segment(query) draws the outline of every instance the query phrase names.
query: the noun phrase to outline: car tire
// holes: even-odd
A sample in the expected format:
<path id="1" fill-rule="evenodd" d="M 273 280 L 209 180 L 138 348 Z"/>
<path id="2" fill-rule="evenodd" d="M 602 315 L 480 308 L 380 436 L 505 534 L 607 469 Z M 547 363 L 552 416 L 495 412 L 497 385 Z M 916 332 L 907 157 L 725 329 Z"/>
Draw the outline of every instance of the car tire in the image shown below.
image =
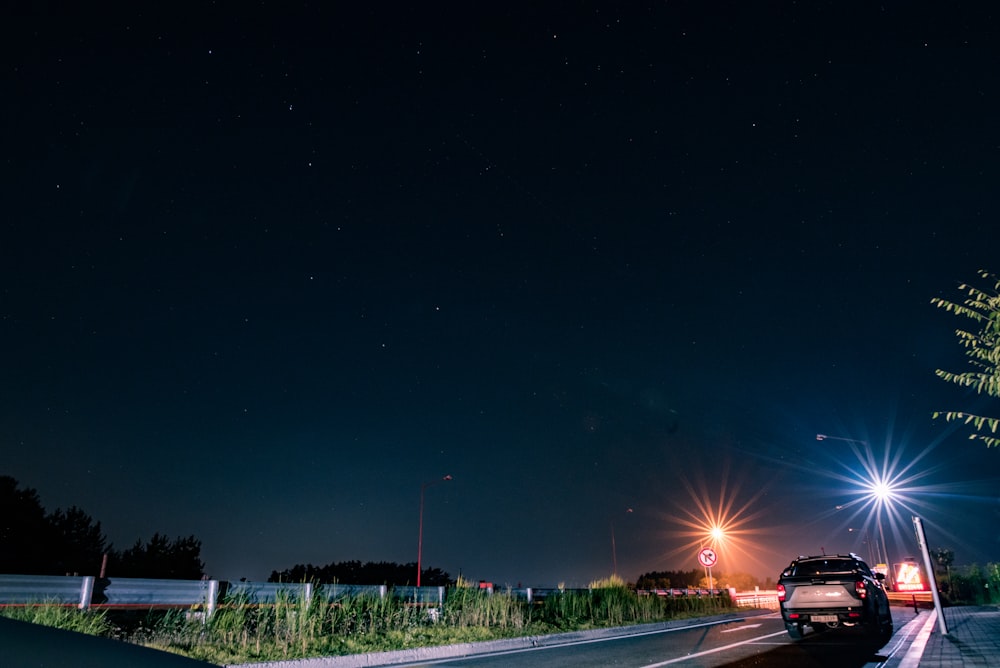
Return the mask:
<path id="1" fill-rule="evenodd" d="M 803 635 L 804 628 L 803 624 L 799 623 L 786 623 L 786 629 L 789 636 L 794 640 L 798 640 L 802 639 Z"/>
<path id="2" fill-rule="evenodd" d="M 867 625 L 866 630 L 871 643 L 875 646 L 880 648 L 886 644 L 892 636 L 893 630 L 891 619 L 883 619 L 875 616 L 871 623 Z"/>
<path id="3" fill-rule="evenodd" d="M 880 637 L 883 643 L 887 643 L 891 638 L 894 632 L 894 628 L 893 623 L 890 617 L 882 626 L 881 631 L 881 635 Z"/>

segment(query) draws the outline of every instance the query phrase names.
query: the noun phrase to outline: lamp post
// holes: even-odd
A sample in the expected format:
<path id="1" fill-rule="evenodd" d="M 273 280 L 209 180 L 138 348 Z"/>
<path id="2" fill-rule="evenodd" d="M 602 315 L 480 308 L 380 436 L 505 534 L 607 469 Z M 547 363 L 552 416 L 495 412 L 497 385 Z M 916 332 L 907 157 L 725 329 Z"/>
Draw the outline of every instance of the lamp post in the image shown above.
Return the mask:
<path id="1" fill-rule="evenodd" d="M 425 482 L 421 485 L 420 492 L 419 518 L 418 541 L 418 550 L 417 571 L 416 586 L 420 588 L 421 584 L 422 543 L 423 522 L 424 500 L 424 496 L 426 488 L 432 485 L 452 480 L 452 475 L 444 475 L 441 479 Z"/>
<path id="2" fill-rule="evenodd" d="M 883 559 L 887 570 L 891 573 L 888 562 L 889 560 L 881 518 L 881 507 L 885 500 L 885 481 L 878 480 L 876 485 L 875 495 L 878 501 L 876 508 L 876 523 L 881 543 L 881 555 L 877 555 L 878 559 Z M 867 441 L 831 436 L 824 434 L 817 434 L 815 438 L 819 441 L 830 440 L 836 440 L 861 445 L 865 448 L 869 455 L 872 456 L 872 451 L 871 447 Z M 878 548 L 878 542 L 876 542 L 876 548 Z"/>
<path id="3" fill-rule="evenodd" d="M 863 542 L 867 546 L 869 553 L 869 558 L 874 562 L 875 558 L 875 552 L 878 549 L 876 545 L 874 552 L 870 533 L 866 527 L 865 532 L 865 538 Z M 848 528 L 848 532 L 852 533 L 857 530 L 853 528 Z M 837 506 L 836 509 L 839 510 L 843 509 L 843 506 Z"/>
<path id="4" fill-rule="evenodd" d="M 617 575 L 617 557 L 615 536 L 614 523 L 614 518 L 610 519 L 611 537 L 611 542 L 613 562 L 613 575 Z M 633 512 L 633 508 L 627 508 L 625 512 L 628 514 Z"/>

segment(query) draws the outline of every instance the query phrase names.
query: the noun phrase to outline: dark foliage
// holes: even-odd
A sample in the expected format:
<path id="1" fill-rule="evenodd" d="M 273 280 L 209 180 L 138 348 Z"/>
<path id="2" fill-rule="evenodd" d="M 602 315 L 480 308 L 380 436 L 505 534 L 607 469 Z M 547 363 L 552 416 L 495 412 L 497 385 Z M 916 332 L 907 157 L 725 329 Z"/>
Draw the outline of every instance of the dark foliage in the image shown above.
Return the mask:
<path id="1" fill-rule="evenodd" d="M 120 552 L 114 550 L 102 531 L 101 523 L 95 521 L 80 508 L 73 506 L 66 510 L 58 509 L 47 515 L 36 489 L 20 488 L 17 480 L 9 476 L 0 476 L 0 573 L 35 575 L 99 575 L 104 555 L 108 556 L 107 576 L 185 579 L 202 578 L 204 566 L 200 559 L 201 542 L 192 536 L 171 541 L 157 533 L 147 544 L 137 541 L 133 547 Z"/>
<path id="2" fill-rule="evenodd" d="M 201 542 L 192 535 L 186 538 L 179 537 L 172 540 L 156 532 L 147 544 L 138 539 L 132 547 L 119 553 L 115 553 L 109 558 L 108 569 L 108 576 L 168 579 L 200 579 L 204 573 L 204 564 L 200 558 Z"/>
<path id="3" fill-rule="evenodd" d="M 16 574 L 43 574 L 51 572 L 50 555 L 54 536 L 37 493 L 35 489 L 19 489 L 17 480 L 8 476 L 1 476 L 0 481 L 0 572 Z"/>
<path id="4" fill-rule="evenodd" d="M 36 490 L 29 488 L 21 489 L 17 480 L 9 476 L 0 476 L 0 572 L 13 574 L 50 575 L 83 574 L 97 574 L 104 553 L 108 547 L 107 541 L 101 530 L 101 525 L 75 506 L 64 511 L 59 509 L 47 515 Z"/>
<path id="5" fill-rule="evenodd" d="M 95 574 L 99 571 L 103 557 L 109 547 L 106 539 L 101 530 L 101 523 L 95 521 L 75 505 L 65 511 L 58 509 L 49 515 L 48 520 L 53 531 L 58 547 L 52 554 L 54 560 L 56 573 Z"/>
<path id="6" fill-rule="evenodd" d="M 704 576 L 704 571 L 699 569 L 693 569 L 689 571 L 674 571 L 652 572 L 641 575 L 637 580 L 635 585 L 637 589 L 647 590 L 658 589 L 698 587 L 700 579 Z"/>
<path id="7" fill-rule="evenodd" d="M 299 564 L 279 572 L 274 570 L 268 578 L 268 582 L 304 582 L 377 585 L 403 586 L 415 584 L 417 568 L 416 563 L 400 564 L 393 562 L 361 562 L 356 560 L 329 564 L 324 566 L 305 565 Z M 453 583 L 449 574 L 437 568 L 426 568 L 421 571 L 421 586 L 445 586 Z"/>

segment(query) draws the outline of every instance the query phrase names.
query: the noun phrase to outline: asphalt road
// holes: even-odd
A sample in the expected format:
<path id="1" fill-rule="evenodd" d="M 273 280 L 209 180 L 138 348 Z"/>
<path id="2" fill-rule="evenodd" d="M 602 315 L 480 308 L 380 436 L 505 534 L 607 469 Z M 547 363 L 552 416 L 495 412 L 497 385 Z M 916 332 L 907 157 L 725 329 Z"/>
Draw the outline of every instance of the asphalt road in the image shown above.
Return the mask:
<path id="1" fill-rule="evenodd" d="M 613 666 L 624 668 L 658 668 L 662 666 L 677 666 L 687 668 L 743 668 L 754 667 L 783 668 L 870 668 L 884 664 L 888 657 L 883 652 L 892 650 L 896 645 L 892 640 L 880 651 L 868 643 L 859 632 L 847 629 L 808 635 L 798 642 L 790 640 L 778 613 L 737 620 L 651 632 L 639 635 L 583 641 L 567 645 L 543 647 L 462 658 L 403 664 L 412 668 L 423 666 L 487 667 L 590 668 Z"/>

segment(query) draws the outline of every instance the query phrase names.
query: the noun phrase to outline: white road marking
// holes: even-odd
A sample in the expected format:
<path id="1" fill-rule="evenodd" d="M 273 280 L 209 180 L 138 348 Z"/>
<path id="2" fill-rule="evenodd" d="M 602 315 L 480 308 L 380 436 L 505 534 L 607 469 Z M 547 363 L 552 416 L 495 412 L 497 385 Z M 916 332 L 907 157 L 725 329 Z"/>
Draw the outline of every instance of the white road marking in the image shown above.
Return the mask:
<path id="1" fill-rule="evenodd" d="M 553 650 L 582 645 L 615 641 L 646 636 L 673 633 L 746 621 L 744 617 L 731 619 L 716 620 L 662 629 L 658 629 L 626 634 L 579 640 L 563 643 L 546 644 L 523 648 L 496 651 L 476 655 L 476 657 L 494 657 L 547 650 Z M 446 664 L 475 657 L 463 655 L 461 656 L 454 656 L 393 665 L 408 666 L 418 666 Z M 737 646 L 744 643 L 740 642 L 731 646 Z"/>
<path id="2" fill-rule="evenodd" d="M 924 623 L 899 665 L 899 668 L 915 668 L 918 666 L 927 642 L 932 631 L 933 625 L 937 618 L 937 611 L 936 608 Z"/>
<path id="3" fill-rule="evenodd" d="M 656 663 L 643 666 L 640 668 L 659 668 L 659 667 L 690 660 L 690 659 L 708 655 L 728 650 L 743 645 L 785 634 L 785 630 L 758 637 L 716 648 Z"/>
<path id="4" fill-rule="evenodd" d="M 757 628 L 763 625 L 758 623 L 756 624 L 748 624 L 737 627 L 736 628 L 724 629 L 719 632 L 726 633 L 743 630 L 744 629 L 748 629 Z"/>

